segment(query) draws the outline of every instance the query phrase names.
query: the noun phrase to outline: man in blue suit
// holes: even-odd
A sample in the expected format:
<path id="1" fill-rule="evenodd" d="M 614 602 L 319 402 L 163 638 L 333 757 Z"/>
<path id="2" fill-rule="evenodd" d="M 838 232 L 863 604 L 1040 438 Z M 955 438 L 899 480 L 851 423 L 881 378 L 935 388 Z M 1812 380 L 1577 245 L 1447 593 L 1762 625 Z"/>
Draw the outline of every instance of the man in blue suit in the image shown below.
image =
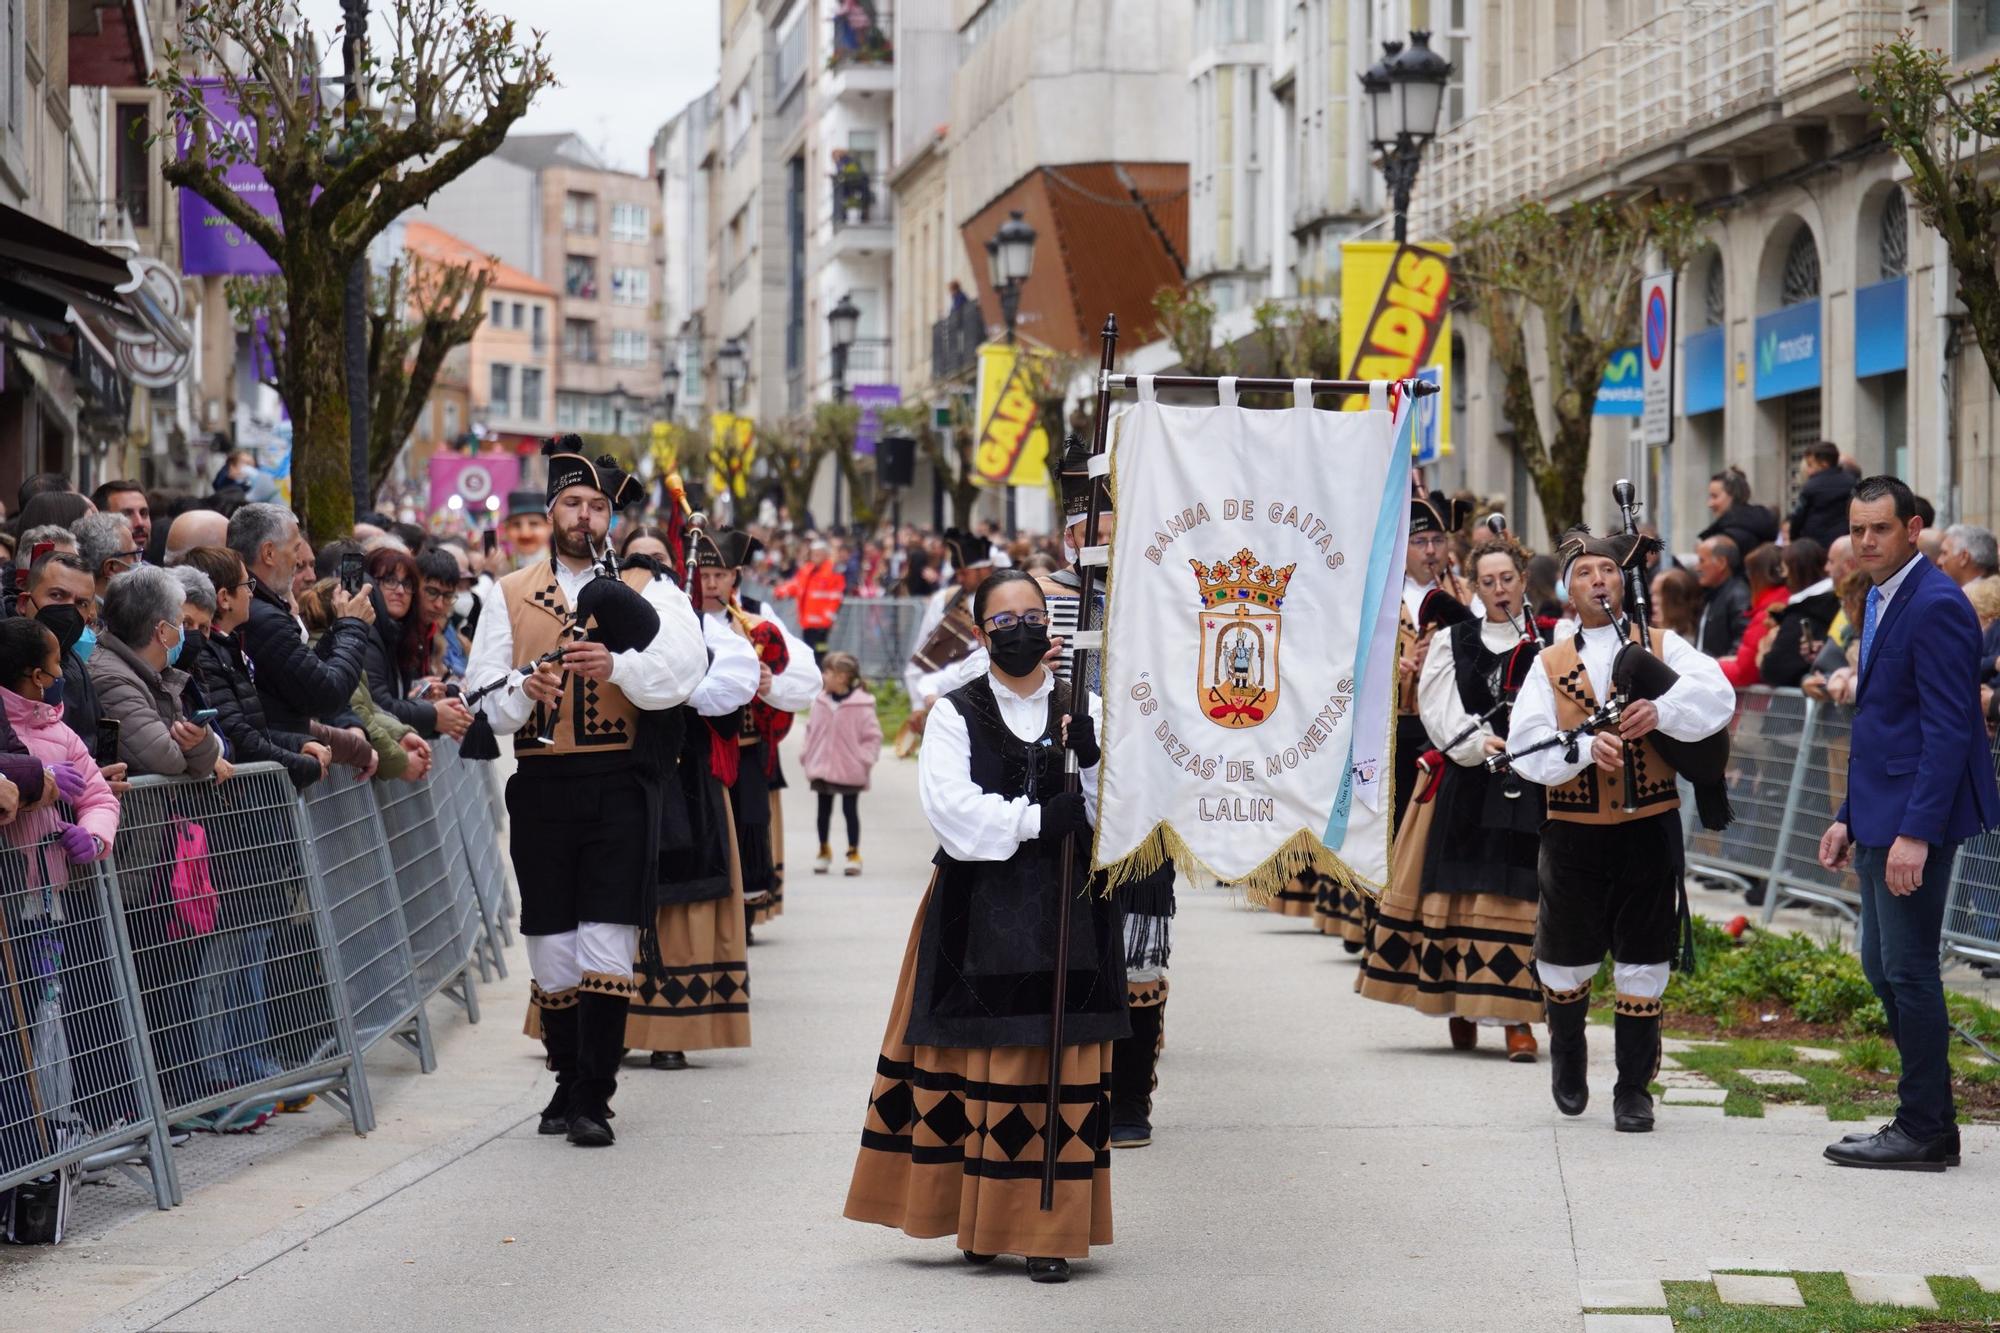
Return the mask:
<path id="1" fill-rule="evenodd" d="M 1862 907 L 1860 946 L 1864 971 L 1883 1005 L 1903 1066 L 1896 1119 L 1873 1135 L 1857 1135 L 1828 1147 L 1824 1155 L 1840 1165 L 1881 1169 L 1940 1171 L 1959 1163 L 1959 1141 L 1948 1061 L 1949 1028 L 1939 966 L 1940 938 L 1952 865 L 1960 842 L 2000 822 L 2000 805 L 1980 707 L 1978 673 L 1981 636 L 1975 614 L 1953 580 L 1920 555 L 1915 542 L 1924 525 L 1909 487 L 1893 477 L 1877 476 L 1858 483 L 1850 501 L 1850 535 L 1858 565 L 1872 580 L 1864 612 L 1847 797 L 1819 845 L 1819 860 L 1831 871 L 1851 864 L 1860 884 Z"/>

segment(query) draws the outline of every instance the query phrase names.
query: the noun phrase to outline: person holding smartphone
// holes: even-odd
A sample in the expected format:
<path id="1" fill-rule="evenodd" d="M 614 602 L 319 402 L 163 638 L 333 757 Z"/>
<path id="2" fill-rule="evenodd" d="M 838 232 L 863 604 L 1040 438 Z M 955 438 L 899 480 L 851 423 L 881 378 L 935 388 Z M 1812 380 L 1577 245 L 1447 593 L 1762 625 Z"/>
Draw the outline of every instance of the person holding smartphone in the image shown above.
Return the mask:
<path id="1" fill-rule="evenodd" d="M 103 718 L 119 722 L 119 753 L 133 774 L 204 777 L 228 774 L 219 738 L 212 728 L 197 723 L 183 713 L 181 698 L 190 678 L 178 665 L 187 644 L 182 611 L 185 596 L 181 582 L 166 570 L 142 565 L 112 578 L 106 586 L 101 641 L 89 664 Z"/>

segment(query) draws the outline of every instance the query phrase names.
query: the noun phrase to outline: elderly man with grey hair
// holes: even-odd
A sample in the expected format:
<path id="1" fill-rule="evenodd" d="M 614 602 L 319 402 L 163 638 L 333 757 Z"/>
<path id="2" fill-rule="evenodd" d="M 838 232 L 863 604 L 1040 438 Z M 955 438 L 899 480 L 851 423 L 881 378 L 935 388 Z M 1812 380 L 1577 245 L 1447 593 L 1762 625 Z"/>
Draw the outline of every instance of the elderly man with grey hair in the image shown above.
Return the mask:
<path id="1" fill-rule="evenodd" d="M 1971 524 L 1959 523 L 1946 527 L 1936 561 L 1938 567 L 1953 578 L 1961 589 L 1977 579 L 2000 572 L 2000 546 L 1996 546 L 1996 535 L 1989 529 Z"/>
<path id="2" fill-rule="evenodd" d="M 345 726 L 355 688 L 363 680 L 365 647 L 372 633 L 374 610 L 367 585 L 351 595 L 336 591 L 331 600 L 335 619 L 315 649 L 307 644 L 302 624 L 296 618 L 288 594 L 299 566 L 299 526 L 291 511 L 278 505 L 253 503 L 242 506 L 231 516 L 227 531 L 228 546 L 240 556 L 253 584 L 249 617 L 238 632 L 238 642 L 250 666 L 268 727 L 284 733 L 310 734 L 313 720 L 337 727 Z"/>
<path id="3" fill-rule="evenodd" d="M 78 552 L 92 571 L 100 598 L 105 595 L 110 579 L 135 567 L 142 561 L 143 551 L 136 545 L 129 521 L 119 514 L 100 512 L 86 515 L 76 521 L 71 530 L 76 540 Z"/>
<path id="4" fill-rule="evenodd" d="M 182 702 L 190 677 L 178 666 L 187 643 L 182 611 L 186 596 L 182 582 L 164 569 L 143 566 L 111 577 L 106 588 L 101 614 L 102 630 L 98 648 L 87 664 L 98 699 L 100 717 L 119 722 L 119 758 L 128 764 L 131 775 L 192 776 L 228 775 L 216 732 L 185 717 Z"/>

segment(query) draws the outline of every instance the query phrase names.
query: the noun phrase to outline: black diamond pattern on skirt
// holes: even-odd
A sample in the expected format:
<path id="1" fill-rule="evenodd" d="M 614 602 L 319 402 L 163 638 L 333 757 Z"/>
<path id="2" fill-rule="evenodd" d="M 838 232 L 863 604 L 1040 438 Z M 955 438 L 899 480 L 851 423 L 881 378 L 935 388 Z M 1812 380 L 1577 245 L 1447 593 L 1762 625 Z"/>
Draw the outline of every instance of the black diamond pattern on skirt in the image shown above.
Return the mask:
<path id="1" fill-rule="evenodd" d="M 1388 967 L 1398 971 L 1402 970 L 1408 962 L 1412 952 L 1411 946 L 1406 937 L 1399 933 L 1384 930 L 1377 936 L 1377 953 Z"/>
<path id="2" fill-rule="evenodd" d="M 996 1124 L 990 1126 L 988 1132 L 990 1137 L 1010 1159 L 1017 1159 L 1029 1143 L 1038 1141 L 1040 1134 L 1037 1128 L 1016 1105 Z"/>
<path id="3" fill-rule="evenodd" d="M 873 1106 L 890 1133 L 900 1134 L 913 1124 L 915 1117 L 914 1100 L 910 1085 L 907 1081 L 899 1080 L 892 1083 L 873 1099 Z"/>
<path id="4" fill-rule="evenodd" d="M 1480 955 L 1476 946 L 1469 943 L 1464 946 L 1462 961 L 1463 972 L 1459 975 L 1469 976 L 1486 967 L 1488 962 Z"/>
<path id="5" fill-rule="evenodd" d="M 1435 977 L 1443 975 L 1446 967 L 1446 954 L 1437 945 L 1426 943 L 1420 958 L 1420 970 L 1425 976 Z"/>
<path id="6" fill-rule="evenodd" d="M 920 1119 L 945 1146 L 959 1146 L 971 1131 L 972 1126 L 963 1109 L 963 1098 L 956 1094 L 946 1094 Z"/>
<path id="7" fill-rule="evenodd" d="M 1526 966 L 1514 950 L 1503 947 L 1497 949 L 1493 957 L 1488 961 L 1487 966 L 1503 983 L 1511 983 L 1526 970 Z"/>
<path id="8" fill-rule="evenodd" d="M 729 975 L 725 974 L 718 979 L 713 988 L 714 994 L 721 1000 L 725 1002 L 732 1000 L 742 989 Z"/>
<path id="9" fill-rule="evenodd" d="M 703 1002 L 709 994 L 711 988 L 701 976 L 697 975 L 687 984 L 687 995 L 697 1005 Z"/>
<path id="10" fill-rule="evenodd" d="M 687 985 L 677 977 L 669 976 L 659 982 L 659 994 L 672 1005 L 679 1005 L 687 996 Z"/>

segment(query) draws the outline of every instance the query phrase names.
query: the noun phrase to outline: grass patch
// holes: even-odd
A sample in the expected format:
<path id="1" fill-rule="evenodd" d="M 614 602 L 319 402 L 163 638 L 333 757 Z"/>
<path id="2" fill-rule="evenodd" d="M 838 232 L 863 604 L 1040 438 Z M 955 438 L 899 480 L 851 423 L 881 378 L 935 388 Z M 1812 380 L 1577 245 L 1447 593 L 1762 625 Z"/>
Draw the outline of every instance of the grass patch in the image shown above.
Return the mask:
<path id="1" fill-rule="evenodd" d="M 1675 1329 L 1713 1333 L 1868 1333 L 1880 1330 L 1981 1330 L 2000 1327 L 2000 1295 L 1986 1294 L 1969 1278 L 1930 1278 L 1930 1285 L 1940 1307 L 1936 1312 L 1854 1303 L 1841 1273 L 1798 1273 L 1794 1275 L 1806 1304 L 1803 1308 L 1723 1306 L 1711 1281 L 1663 1283 Z"/>
<path id="2" fill-rule="evenodd" d="M 1731 1089 L 1727 1094 L 1723 1103 L 1724 1115 L 1730 1117 L 1753 1118 L 1764 1118 L 1764 1103 L 1756 1094 Z"/>
<path id="3" fill-rule="evenodd" d="M 891 680 L 869 682 L 869 688 L 875 697 L 878 717 L 884 740 L 885 754 L 892 750 L 896 737 L 909 717 L 911 704 L 906 691 L 900 681 Z"/>

